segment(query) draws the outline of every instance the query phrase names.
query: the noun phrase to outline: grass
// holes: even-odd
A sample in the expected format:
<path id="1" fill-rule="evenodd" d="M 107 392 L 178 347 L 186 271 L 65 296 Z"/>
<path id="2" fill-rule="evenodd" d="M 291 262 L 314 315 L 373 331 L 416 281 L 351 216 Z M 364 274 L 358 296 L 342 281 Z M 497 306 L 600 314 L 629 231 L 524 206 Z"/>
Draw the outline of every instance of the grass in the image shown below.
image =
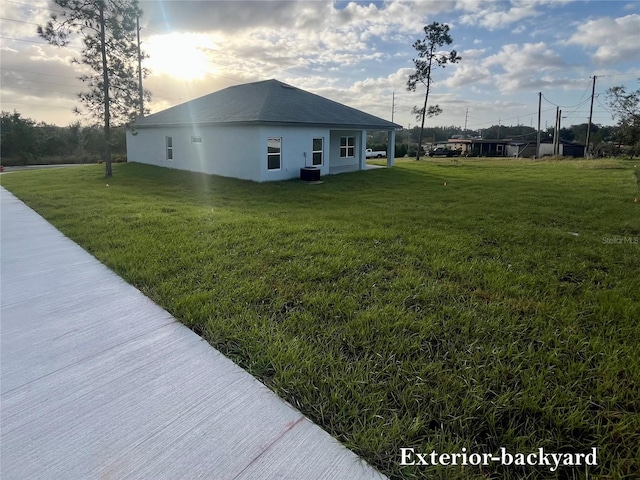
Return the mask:
<path id="1" fill-rule="evenodd" d="M 543 162 L 496 160 L 399 161 L 395 168 L 326 177 L 320 186 L 295 181 L 259 184 L 133 164 L 114 165 L 114 178 L 105 181 L 100 165 L 2 175 L 1 183 L 103 262 L 379 469 L 394 479 L 435 478 L 633 478 L 640 470 L 640 235 L 639 170 L 633 163 L 615 160 Z M 413 447 L 417 451 L 497 453 L 501 446 L 512 452 L 586 452 L 598 446 L 598 467 L 561 467 L 555 474 L 542 467 L 436 467 L 400 466 L 400 447 Z"/>

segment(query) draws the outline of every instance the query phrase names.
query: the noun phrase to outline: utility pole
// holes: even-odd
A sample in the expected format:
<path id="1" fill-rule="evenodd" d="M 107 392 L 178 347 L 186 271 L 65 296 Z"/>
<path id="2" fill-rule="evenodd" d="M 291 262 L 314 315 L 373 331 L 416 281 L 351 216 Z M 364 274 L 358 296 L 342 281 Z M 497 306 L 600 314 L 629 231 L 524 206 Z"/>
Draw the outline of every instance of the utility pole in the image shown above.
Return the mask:
<path id="1" fill-rule="evenodd" d="M 592 120 L 593 106 L 595 90 L 596 80 L 597 77 L 594 74 L 593 81 L 591 98 L 590 111 L 587 129 L 586 138 L 585 153 L 585 157 L 588 157 L 590 149 L 589 150 L 590 137 L 590 133 Z"/>
<path id="2" fill-rule="evenodd" d="M 142 82 L 142 69 L 141 64 L 142 60 L 141 51 L 140 34 L 139 17 L 137 14 L 136 18 L 137 40 L 138 69 L 138 81 L 139 99 L 140 117 L 144 116 L 144 94 Z"/>
<path id="3" fill-rule="evenodd" d="M 467 106 L 465 116 L 464 130 L 463 133 L 466 132 L 467 128 L 467 122 L 469 109 Z"/>
<path id="4" fill-rule="evenodd" d="M 561 134 L 561 127 L 562 111 L 560 108 L 558 111 L 558 124 L 557 128 L 558 130 L 556 150 L 557 148 L 557 155 L 560 155 Z"/>
<path id="5" fill-rule="evenodd" d="M 558 129 L 559 109 L 557 106 L 556 111 L 556 115 L 554 128 L 553 145 L 553 156 L 557 155 L 557 151 Z"/>
<path id="6" fill-rule="evenodd" d="M 395 92 L 392 92 L 392 109 L 391 122 L 395 121 L 394 120 L 395 104 Z"/>
<path id="7" fill-rule="evenodd" d="M 540 158 L 540 152 L 541 130 L 541 105 L 542 93 L 540 92 L 539 91 L 538 116 L 537 132 L 536 153 L 536 159 Z"/>
<path id="8" fill-rule="evenodd" d="M 553 149 L 554 155 L 560 155 L 560 145 L 561 141 L 560 134 L 561 126 L 562 110 L 557 106 L 557 111 L 556 124 L 554 136 L 554 144 Z"/>

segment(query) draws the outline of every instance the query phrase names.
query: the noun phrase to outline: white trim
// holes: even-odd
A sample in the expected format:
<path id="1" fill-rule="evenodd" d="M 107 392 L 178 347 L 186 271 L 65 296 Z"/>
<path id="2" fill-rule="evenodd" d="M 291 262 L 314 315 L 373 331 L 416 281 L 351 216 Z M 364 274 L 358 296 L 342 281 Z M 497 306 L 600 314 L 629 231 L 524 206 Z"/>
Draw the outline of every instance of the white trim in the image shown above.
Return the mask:
<path id="1" fill-rule="evenodd" d="M 355 158 L 356 146 L 356 136 L 341 136 L 339 142 L 339 152 L 340 158 Z M 342 145 L 342 139 L 345 139 L 345 146 Z M 350 138 L 352 140 L 352 144 L 350 146 L 349 142 Z M 343 155 L 343 147 L 345 150 L 345 155 Z M 351 155 L 349 155 L 350 149 L 352 150 Z"/>
<path id="2" fill-rule="evenodd" d="M 320 167 L 323 166 L 324 162 L 324 137 L 315 137 L 313 138 L 312 139 L 312 156 L 311 160 L 312 166 L 316 167 L 316 166 Z M 321 142 L 321 146 L 320 150 L 316 150 L 313 148 L 315 148 L 313 144 L 317 139 Z M 320 163 L 315 163 L 314 157 L 318 152 L 320 155 Z"/>
<path id="3" fill-rule="evenodd" d="M 282 137 L 267 137 L 267 171 L 271 172 L 278 171 L 282 169 Z M 277 140 L 279 142 L 278 153 L 269 153 L 269 141 L 273 140 Z M 269 168 L 269 157 L 278 155 L 278 168 Z"/>
<path id="4" fill-rule="evenodd" d="M 173 149 L 174 151 L 173 142 L 173 137 L 169 135 L 165 136 L 165 157 L 167 161 L 173 161 Z"/>

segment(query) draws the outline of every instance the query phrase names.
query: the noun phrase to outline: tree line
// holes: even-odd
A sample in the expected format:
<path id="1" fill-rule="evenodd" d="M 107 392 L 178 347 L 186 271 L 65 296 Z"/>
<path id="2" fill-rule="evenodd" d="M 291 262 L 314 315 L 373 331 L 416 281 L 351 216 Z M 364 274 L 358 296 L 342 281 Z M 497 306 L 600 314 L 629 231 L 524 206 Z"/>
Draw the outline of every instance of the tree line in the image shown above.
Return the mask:
<path id="1" fill-rule="evenodd" d="M 104 149 L 104 129 L 98 125 L 83 125 L 78 121 L 64 127 L 49 124 L 24 117 L 18 111 L 10 112 L 2 111 L 0 129 L 0 157 L 3 166 L 44 164 L 79 163 L 97 163 L 102 160 Z M 124 161 L 126 157 L 126 131 L 125 126 L 112 128 L 110 142 L 115 162 Z"/>

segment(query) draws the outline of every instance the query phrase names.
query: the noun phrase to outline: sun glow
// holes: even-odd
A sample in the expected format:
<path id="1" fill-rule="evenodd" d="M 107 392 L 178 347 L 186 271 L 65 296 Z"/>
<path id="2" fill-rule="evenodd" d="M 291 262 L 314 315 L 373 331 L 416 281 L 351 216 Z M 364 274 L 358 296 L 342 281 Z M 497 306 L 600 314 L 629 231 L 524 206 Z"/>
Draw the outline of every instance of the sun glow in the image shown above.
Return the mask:
<path id="1" fill-rule="evenodd" d="M 208 59 L 207 51 L 215 48 L 214 42 L 208 35 L 200 34 L 172 33 L 164 35 L 157 35 L 150 38 L 143 47 L 149 57 L 145 62 L 146 66 L 154 73 L 167 74 L 182 80 L 193 80 L 202 79 L 205 75 L 216 72 L 216 68 Z"/>

